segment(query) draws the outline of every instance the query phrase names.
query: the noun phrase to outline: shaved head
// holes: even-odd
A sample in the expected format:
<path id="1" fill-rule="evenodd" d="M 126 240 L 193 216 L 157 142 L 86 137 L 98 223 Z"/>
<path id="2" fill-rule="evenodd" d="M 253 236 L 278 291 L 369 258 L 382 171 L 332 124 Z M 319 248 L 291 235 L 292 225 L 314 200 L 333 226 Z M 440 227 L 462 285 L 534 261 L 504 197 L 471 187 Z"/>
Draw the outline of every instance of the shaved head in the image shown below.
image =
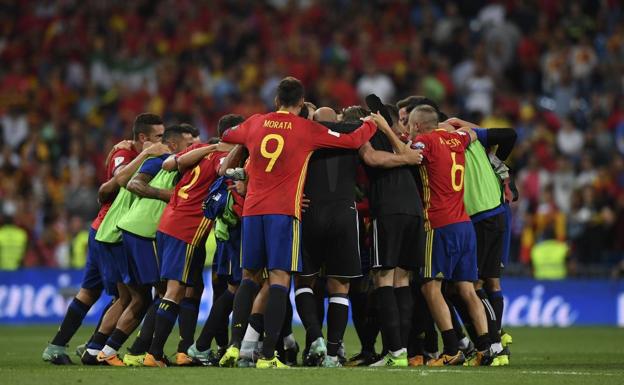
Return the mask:
<path id="1" fill-rule="evenodd" d="M 432 107 L 428 105 L 419 105 L 413 109 L 410 113 L 409 118 L 409 123 L 410 133 L 412 136 L 418 133 L 422 133 L 429 132 L 438 128 L 438 112 Z"/>
<path id="2" fill-rule="evenodd" d="M 322 122 L 337 122 L 337 115 L 335 111 L 331 108 L 329 107 L 321 107 L 314 112 L 313 120 L 315 121 Z"/>

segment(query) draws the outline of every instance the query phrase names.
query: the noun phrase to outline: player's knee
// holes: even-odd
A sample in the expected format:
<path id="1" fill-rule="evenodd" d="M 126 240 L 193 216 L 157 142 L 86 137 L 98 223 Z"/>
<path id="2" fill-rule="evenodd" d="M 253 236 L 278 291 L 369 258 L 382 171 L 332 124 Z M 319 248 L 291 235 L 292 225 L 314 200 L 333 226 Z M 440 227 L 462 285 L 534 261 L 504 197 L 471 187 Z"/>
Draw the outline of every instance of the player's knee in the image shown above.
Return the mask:
<path id="1" fill-rule="evenodd" d="M 99 298 L 101 295 L 102 290 L 98 290 L 81 288 L 77 294 L 76 299 L 88 306 L 92 306 Z"/>
<path id="2" fill-rule="evenodd" d="M 457 289 L 458 293 L 464 301 L 468 301 L 478 297 L 477 296 L 476 291 L 473 285 L 458 285 Z"/>
<path id="3" fill-rule="evenodd" d="M 393 286 L 394 282 L 394 269 L 378 269 L 373 272 L 375 286 L 378 288 L 384 286 Z"/>
<path id="4" fill-rule="evenodd" d="M 186 286 L 180 282 L 171 280 L 167 284 L 167 289 L 164 298 L 166 298 L 177 303 L 178 303 L 185 297 L 186 291 Z"/>
<path id="5" fill-rule="evenodd" d="M 494 292 L 503 290 L 501 288 L 500 278 L 487 278 L 485 282 L 485 286 L 487 291 L 490 292 Z"/>
<path id="6" fill-rule="evenodd" d="M 242 281 L 246 281 L 245 280 L 254 282 L 255 284 L 259 286 L 262 282 L 263 278 L 262 275 L 262 271 L 251 270 L 247 269 L 243 269 L 242 276 Z"/>
<path id="7" fill-rule="evenodd" d="M 429 299 L 441 294 L 441 285 L 439 281 L 435 280 L 429 280 L 425 282 L 424 282 L 421 287 L 421 293 L 422 291 L 424 297 Z"/>
<path id="8" fill-rule="evenodd" d="M 327 288 L 330 294 L 347 294 L 349 291 L 350 283 L 349 279 L 343 278 L 336 278 L 332 277 L 327 279 Z"/>

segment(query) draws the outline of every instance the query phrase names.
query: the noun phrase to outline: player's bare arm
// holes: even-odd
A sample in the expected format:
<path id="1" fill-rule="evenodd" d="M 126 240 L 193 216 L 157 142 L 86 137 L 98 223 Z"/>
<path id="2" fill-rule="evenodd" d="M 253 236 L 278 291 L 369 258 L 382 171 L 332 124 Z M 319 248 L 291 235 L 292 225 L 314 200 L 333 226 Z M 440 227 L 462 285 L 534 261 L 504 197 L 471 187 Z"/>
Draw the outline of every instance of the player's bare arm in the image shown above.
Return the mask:
<path id="1" fill-rule="evenodd" d="M 150 186 L 149 183 L 153 178 L 151 175 L 143 173 L 138 173 L 129 181 L 126 187 L 129 191 L 135 194 L 140 197 L 163 200 L 165 202 L 169 202 L 173 191 L 165 189 L 161 189 Z"/>
<path id="2" fill-rule="evenodd" d="M 480 127 L 477 124 L 457 118 L 458 117 L 453 117 L 448 119 L 443 123 L 447 123 L 456 128 L 467 127 L 472 128 L 476 128 Z"/>
<path id="3" fill-rule="evenodd" d="M 415 150 L 407 149 L 400 154 L 396 154 L 384 151 L 375 150 L 369 142 L 366 142 L 359 150 L 359 154 L 363 161 L 369 166 L 383 168 L 391 168 L 406 165 L 420 164 L 422 157 L 420 150 Z"/>
<path id="4" fill-rule="evenodd" d="M 111 201 L 115 194 L 119 191 L 119 186 L 115 180 L 112 178 L 106 182 L 101 185 L 98 191 L 98 202 L 101 204 Z"/>
<path id="5" fill-rule="evenodd" d="M 125 187 L 144 161 L 150 157 L 160 156 L 171 151 L 166 144 L 158 143 L 152 144 L 147 147 L 145 147 L 148 142 L 145 143 L 143 151 L 127 165 L 118 167 L 115 171 L 113 180 L 121 187 Z"/>
<path id="6" fill-rule="evenodd" d="M 240 165 L 244 155 L 245 151 L 244 146 L 240 145 L 235 145 L 223 161 L 220 167 L 218 172 L 220 176 L 223 176 L 228 168 L 232 168 L 236 167 Z"/>
<path id="7" fill-rule="evenodd" d="M 217 151 L 217 145 L 211 145 L 195 149 L 177 157 L 177 167 L 179 172 L 183 173 L 197 165 L 202 159 L 211 153 Z"/>
<path id="8" fill-rule="evenodd" d="M 392 146 L 394 151 L 398 154 L 402 153 L 408 149 L 405 145 L 392 130 L 385 118 L 381 114 L 377 113 L 372 113 L 371 116 L 372 119 L 376 124 L 379 130 L 383 132 L 389 140 Z"/>
<path id="9" fill-rule="evenodd" d="M 161 167 L 163 170 L 168 171 L 173 171 L 177 170 L 177 159 L 176 155 L 170 155 L 163 163 Z"/>
<path id="10" fill-rule="evenodd" d="M 470 136 L 471 142 L 471 143 L 476 141 L 477 140 L 477 136 L 475 131 L 472 128 L 468 127 L 463 127 L 458 130 L 466 133 Z"/>

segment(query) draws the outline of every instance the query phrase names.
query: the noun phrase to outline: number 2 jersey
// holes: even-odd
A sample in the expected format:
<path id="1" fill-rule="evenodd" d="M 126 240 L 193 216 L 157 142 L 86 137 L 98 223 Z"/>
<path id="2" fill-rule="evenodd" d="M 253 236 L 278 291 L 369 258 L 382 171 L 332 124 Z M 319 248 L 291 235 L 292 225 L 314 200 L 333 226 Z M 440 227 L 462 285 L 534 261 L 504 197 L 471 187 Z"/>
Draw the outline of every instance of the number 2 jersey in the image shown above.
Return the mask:
<path id="1" fill-rule="evenodd" d="M 458 222 L 471 221 L 465 210 L 464 199 L 465 150 L 471 142 L 470 136 L 463 131 L 449 132 L 439 129 L 430 133 L 418 135 L 413 139 L 412 148 L 422 148 L 423 163 L 418 166 L 423 188 L 422 198 L 424 206 L 425 222 L 425 229 L 437 228 Z"/>
<path id="2" fill-rule="evenodd" d="M 158 229 L 161 232 L 195 246 L 204 241 L 210 229 L 210 221 L 203 216 L 202 203 L 206 197 L 209 189 L 218 176 L 218 171 L 223 159 L 228 154 L 224 152 L 213 152 L 204 157 L 195 167 L 185 172 L 176 186 L 173 194 L 162 215 Z M 208 145 L 194 145 L 179 154 L 180 156 L 189 151 Z"/>
<path id="3" fill-rule="evenodd" d="M 313 121 L 302 118 L 285 111 L 279 111 L 270 113 L 254 115 L 238 126 L 232 127 L 224 133 L 222 141 L 244 145 L 249 151 L 249 163 L 246 168 L 249 178 L 249 182 L 242 216 L 267 215 L 272 214 L 289 215 L 301 219 L 301 202 L 306 176 L 308 162 L 314 150 L 321 148 L 358 148 L 372 136 L 376 129 L 375 123 L 365 122 L 354 132 L 347 134 L 335 132 Z"/>

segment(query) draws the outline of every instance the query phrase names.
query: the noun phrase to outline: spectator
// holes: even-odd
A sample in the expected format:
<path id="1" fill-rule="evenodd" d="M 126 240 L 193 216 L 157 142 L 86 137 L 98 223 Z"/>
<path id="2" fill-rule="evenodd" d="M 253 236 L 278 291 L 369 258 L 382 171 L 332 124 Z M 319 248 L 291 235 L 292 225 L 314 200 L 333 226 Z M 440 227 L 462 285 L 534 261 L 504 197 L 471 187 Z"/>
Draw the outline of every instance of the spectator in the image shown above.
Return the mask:
<path id="1" fill-rule="evenodd" d="M 395 101 L 395 86 L 391 78 L 387 75 L 378 71 L 372 62 L 367 62 L 365 65 L 364 73 L 358 80 L 356 86 L 359 97 L 363 100 L 368 95 L 374 93 L 379 96 L 383 103 L 391 103 Z"/>
<path id="2" fill-rule="evenodd" d="M 13 218 L 5 216 L 2 224 L 0 227 L 0 270 L 16 270 L 22 266 L 28 240 L 28 235 L 25 230 L 17 226 L 13 222 Z"/>
<path id="3" fill-rule="evenodd" d="M 572 254 L 590 263 L 605 263 L 616 248 L 607 238 L 603 243 L 577 251 L 592 234 L 612 234 L 624 215 L 617 203 L 624 186 L 621 157 L 624 153 L 624 101 L 623 94 L 624 28 L 620 4 L 616 1 L 559 3 L 554 1 L 459 4 L 450 2 L 343 2 L 329 12 L 315 1 L 254 1 L 243 9 L 223 0 L 204 2 L 100 2 L 89 0 L 80 2 L 17 1 L 0 14 L 3 30 L 0 46 L 0 210 L 28 233 L 26 265 L 63 266 L 70 263 L 76 232 L 73 227 L 78 216 L 87 227 L 95 208 L 94 191 L 104 178 L 104 158 L 113 144 L 130 136 L 133 115 L 146 110 L 163 115 L 167 122 L 189 121 L 200 129 L 203 140 L 213 135 L 218 117 L 237 110 L 247 115 L 273 109 L 276 84 L 285 74 L 300 77 L 307 87 L 306 100 L 338 109 L 362 102 L 362 98 L 374 91 L 387 103 L 422 92 L 436 99 L 449 116 L 464 116 L 486 126 L 509 126 L 517 128 L 518 140 L 511 161 L 521 193 L 514 221 L 513 254 L 523 258 L 512 262 L 529 263 L 540 216 L 551 206 L 564 215 Z M 546 204 L 544 197 L 551 185 L 553 193 Z M 524 223 L 531 231 L 520 231 Z"/>
<path id="4" fill-rule="evenodd" d="M 557 147 L 563 154 L 573 159 L 578 160 L 584 145 L 584 137 L 580 130 L 576 129 L 571 119 L 567 118 L 562 121 L 562 124 L 557 134 Z"/>

